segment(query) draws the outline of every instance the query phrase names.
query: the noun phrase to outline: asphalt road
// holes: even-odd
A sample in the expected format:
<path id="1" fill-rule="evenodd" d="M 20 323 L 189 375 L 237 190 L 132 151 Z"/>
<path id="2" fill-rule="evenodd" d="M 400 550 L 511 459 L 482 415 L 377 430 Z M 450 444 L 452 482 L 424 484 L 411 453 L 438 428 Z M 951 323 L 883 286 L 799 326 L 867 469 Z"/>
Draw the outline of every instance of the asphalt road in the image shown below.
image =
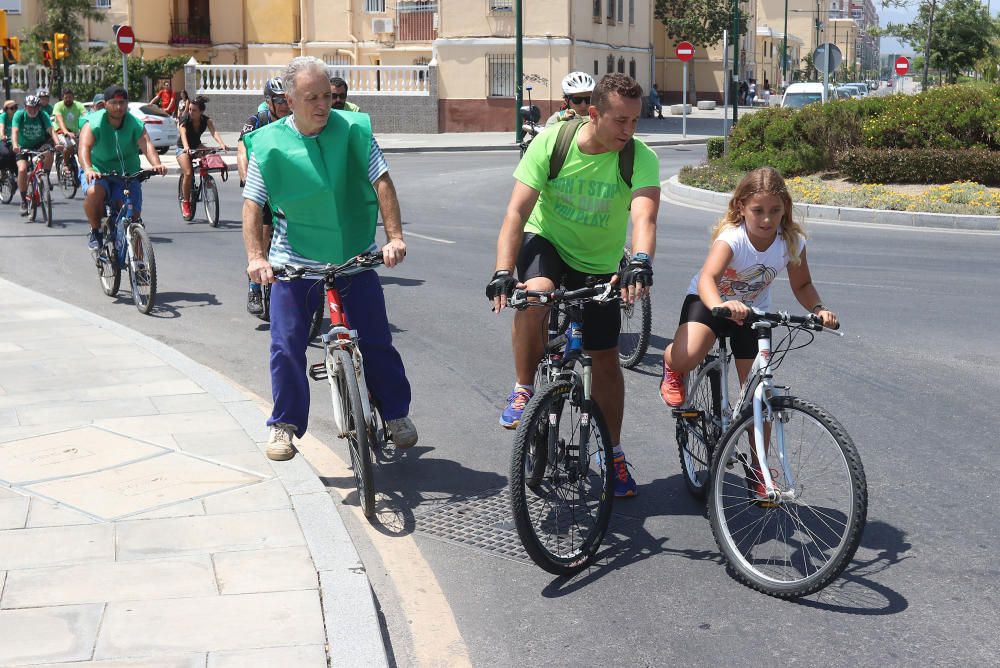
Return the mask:
<path id="1" fill-rule="evenodd" d="M 656 395 L 659 354 L 672 334 L 686 285 L 703 260 L 714 213 L 667 203 L 661 206 L 655 272 L 653 345 L 643 367 L 626 374 L 628 401 L 622 438 L 640 488 L 638 497 L 616 503 L 611 538 L 598 566 L 570 580 L 556 579 L 523 560 L 500 496 L 508 469 L 511 435 L 495 424 L 512 379 L 509 344 L 510 314 L 491 314 L 482 291 L 492 267 L 496 233 L 510 188 L 515 153 L 390 155 L 411 251 L 402 267 L 382 272 L 396 339 L 414 389 L 413 415 L 422 435 L 417 447 L 377 470 L 377 484 L 399 525 L 390 531 L 410 535 L 438 579 L 474 665 L 699 665 L 822 664 L 829 665 L 996 664 L 1000 615 L 1000 535 L 993 505 L 998 499 L 996 412 L 1000 365 L 990 306 L 1000 279 L 1000 234 L 811 224 L 810 265 L 825 303 L 839 312 L 847 337 L 819 337 L 812 346 L 791 354 L 779 374 L 795 393 L 827 408 L 847 427 L 865 462 L 870 499 L 869 520 L 860 550 L 843 578 L 820 594 L 793 603 L 772 599 L 737 584 L 723 569 L 703 508 L 688 497 L 681 480 L 671 420 Z M 222 187 L 222 226 L 210 229 L 200 209 L 193 223 L 181 222 L 176 202 L 176 176 L 145 184 L 145 217 L 156 247 L 160 292 L 154 314 L 142 317 L 125 295 L 116 301 L 101 295 L 85 243 L 81 207 L 56 196 L 55 229 L 22 222 L 13 206 L 0 206 L 0 275 L 149 334 L 269 397 L 266 326 L 246 315 L 238 189 L 234 179 Z M 357 520 L 348 518 L 385 616 L 387 637 L 397 665 L 414 665 L 422 638 L 411 638 L 412 617 Z M 663 179 L 704 155 L 701 147 L 658 148 Z M 323 416 L 326 387 L 314 385 L 313 432 L 346 457 Z M 774 305 L 795 307 L 785 281 L 778 281 Z"/>

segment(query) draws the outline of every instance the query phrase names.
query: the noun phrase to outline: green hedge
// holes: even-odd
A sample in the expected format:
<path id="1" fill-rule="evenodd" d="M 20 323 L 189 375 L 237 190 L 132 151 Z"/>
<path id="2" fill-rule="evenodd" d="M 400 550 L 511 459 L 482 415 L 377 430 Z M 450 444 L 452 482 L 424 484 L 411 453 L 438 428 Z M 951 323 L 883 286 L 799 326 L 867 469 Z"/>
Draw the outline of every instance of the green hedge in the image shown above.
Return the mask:
<path id="1" fill-rule="evenodd" d="M 925 148 L 958 149 L 978 147 L 1000 151 L 1000 85 L 989 88 L 958 85 L 932 89 L 917 96 L 897 95 L 889 97 L 884 112 L 869 119 L 864 125 L 863 145 L 878 148 Z"/>
<path id="2" fill-rule="evenodd" d="M 710 160 L 716 160 L 724 156 L 725 140 L 723 137 L 714 136 L 709 138 L 706 145 L 707 157 Z"/>
<path id="3" fill-rule="evenodd" d="M 977 148 L 959 150 L 939 149 L 876 149 L 859 147 L 843 151 L 839 157 L 840 171 L 853 181 L 865 183 L 948 183 L 958 181 L 972 181 L 988 186 L 1000 186 L 1000 152 Z"/>

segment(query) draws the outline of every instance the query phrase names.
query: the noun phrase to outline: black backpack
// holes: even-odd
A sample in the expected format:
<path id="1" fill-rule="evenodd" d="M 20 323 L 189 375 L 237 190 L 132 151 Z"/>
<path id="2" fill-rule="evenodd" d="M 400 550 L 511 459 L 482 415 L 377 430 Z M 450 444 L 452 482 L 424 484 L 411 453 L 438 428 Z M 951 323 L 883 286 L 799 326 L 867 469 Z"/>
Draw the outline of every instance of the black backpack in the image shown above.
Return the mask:
<path id="1" fill-rule="evenodd" d="M 590 120 L 577 118 L 569 121 L 563 121 L 558 133 L 553 151 L 550 157 L 548 181 L 556 178 L 564 165 L 571 143 L 580 127 Z M 635 154 L 635 141 L 633 137 L 619 153 L 619 173 L 625 184 L 631 189 Z"/>

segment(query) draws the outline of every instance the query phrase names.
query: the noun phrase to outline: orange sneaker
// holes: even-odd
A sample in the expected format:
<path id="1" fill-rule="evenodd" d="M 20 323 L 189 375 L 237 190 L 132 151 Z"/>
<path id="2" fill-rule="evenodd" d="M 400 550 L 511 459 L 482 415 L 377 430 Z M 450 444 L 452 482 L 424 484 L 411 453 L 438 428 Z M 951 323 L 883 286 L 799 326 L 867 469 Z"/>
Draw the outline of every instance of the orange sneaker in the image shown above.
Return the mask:
<path id="1" fill-rule="evenodd" d="M 662 400 L 667 406 L 675 408 L 682 406 L 685 401 L 685 380 L 687 374 L 674 371 L 667 366 L 666 361 L 663 364 L 663 374 L 661 380 L 659 392 Z"/>

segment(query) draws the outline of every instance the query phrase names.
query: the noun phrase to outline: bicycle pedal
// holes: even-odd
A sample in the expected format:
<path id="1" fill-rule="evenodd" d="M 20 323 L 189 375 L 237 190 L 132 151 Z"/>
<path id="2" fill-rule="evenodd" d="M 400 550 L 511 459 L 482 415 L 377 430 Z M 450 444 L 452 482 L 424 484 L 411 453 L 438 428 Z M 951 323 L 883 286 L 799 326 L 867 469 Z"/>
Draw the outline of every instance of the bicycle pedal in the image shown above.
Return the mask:
<path id="1" fill-rule="evenodd" d="M 326 379 L 328 375 L 325 362 L 313 364 L 309 366 L 308 374 L 311 379 L 315 381 Z"/>
<path id="2" fill-rule="evenodd" d="M 676 418 L 680 417 L 685 418 L 697 418 L 701 416 L 700 411 L 690 409 L 680 408 L 675 408 L 671 410 L 672 416 Z"/>

